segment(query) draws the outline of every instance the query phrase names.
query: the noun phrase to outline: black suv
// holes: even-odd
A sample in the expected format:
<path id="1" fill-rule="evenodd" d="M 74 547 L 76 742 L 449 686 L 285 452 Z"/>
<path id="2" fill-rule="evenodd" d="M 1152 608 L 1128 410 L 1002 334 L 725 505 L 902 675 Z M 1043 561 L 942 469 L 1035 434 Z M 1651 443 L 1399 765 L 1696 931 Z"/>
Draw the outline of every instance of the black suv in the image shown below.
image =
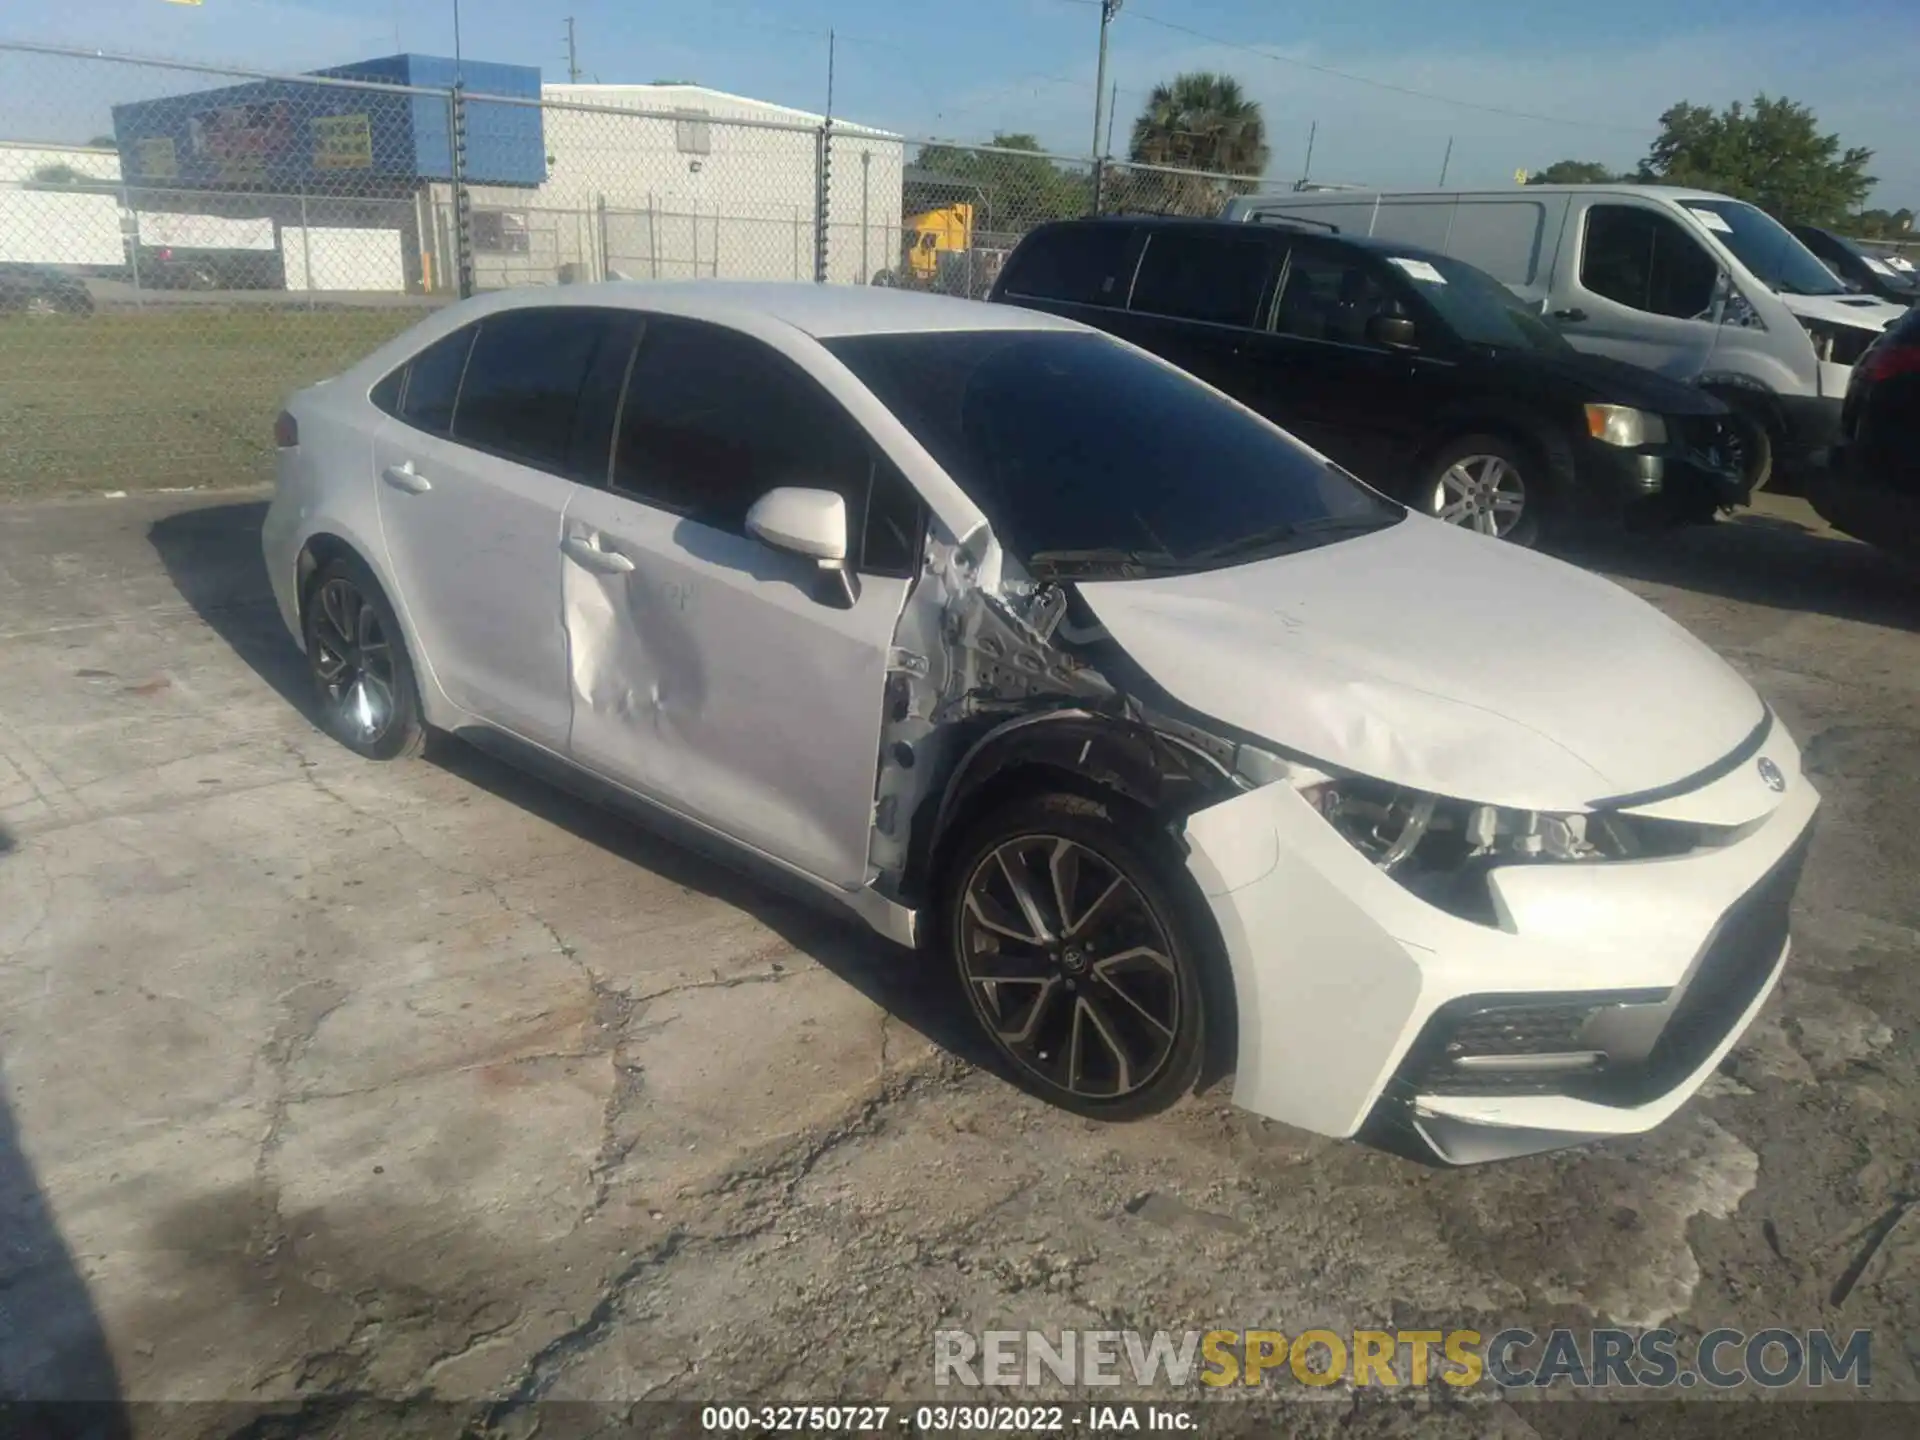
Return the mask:
<path id="1" fill-rule="evenodd" d="M 1746 503 L 1764 441 L 1714 397 L 1636 366 L 1578 353 L 1541 317 L 1485 272 L 1419 247 L 1340 235 L 1330 226 L 1103 216 L 1044 225 L 1029 233 L 1007 261 L 990 299 L 1071 317 L 1142 346 L 1232 395 L 1386 492 L 1445 520 L 1525 544 L 1572 511 L 1607 512 L 1637 520 L 1711 520 L 1722 507 Z"/>

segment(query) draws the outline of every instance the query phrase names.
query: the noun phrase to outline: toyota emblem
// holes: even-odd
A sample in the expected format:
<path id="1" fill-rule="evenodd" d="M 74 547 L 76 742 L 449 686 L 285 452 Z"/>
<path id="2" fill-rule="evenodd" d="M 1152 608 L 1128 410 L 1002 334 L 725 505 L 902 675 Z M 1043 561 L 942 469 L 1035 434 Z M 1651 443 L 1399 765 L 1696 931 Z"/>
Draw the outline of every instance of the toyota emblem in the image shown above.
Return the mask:
<path id="1" fill-rule="evenodd" d="M 1772 759 L 1762 756 L 1757 762 L 1757 769 L 1761 780 L 1769 789 L 1777 793 L 1785 790 L 1787 784 L 1785 775 L 1778 765 Z"/>

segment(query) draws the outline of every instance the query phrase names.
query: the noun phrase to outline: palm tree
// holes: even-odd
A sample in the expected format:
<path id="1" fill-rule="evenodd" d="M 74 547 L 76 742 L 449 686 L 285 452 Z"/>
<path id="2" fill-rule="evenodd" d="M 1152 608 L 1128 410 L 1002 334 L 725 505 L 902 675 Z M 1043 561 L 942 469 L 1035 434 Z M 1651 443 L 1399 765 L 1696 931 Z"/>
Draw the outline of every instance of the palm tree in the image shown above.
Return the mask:
<path id="1" fill-rule="evenodd" d="M 1260 105 L 1247 97 L 1237 79 L 1213 72 L 1188 72 L 1155 86 L 1131 133 L 1130 160 L 1138 163 L 1252 176 L 1263 174 L 1269 159 Z"/>

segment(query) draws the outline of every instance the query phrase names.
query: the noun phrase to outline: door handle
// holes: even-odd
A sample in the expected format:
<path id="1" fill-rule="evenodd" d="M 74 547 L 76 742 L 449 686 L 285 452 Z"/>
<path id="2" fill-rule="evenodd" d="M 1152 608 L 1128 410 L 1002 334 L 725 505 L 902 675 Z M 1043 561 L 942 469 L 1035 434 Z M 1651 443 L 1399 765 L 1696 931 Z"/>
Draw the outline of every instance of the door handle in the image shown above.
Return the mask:
<path id="1" fill-rule="evenodd" d="M 1568 322 L 1583 322 L 1588 318 L 1586 310 L 1576 307 L 1551 311 L 1552 318 Z"/>
<path id="2" fill-rule="evenodd" d="M 415 470 L 411 460 L 386 467 L 382 473 L 383 480 L 392 487 L 410 494 L 420 494 L 431 490 L 431 482 Z"/>
<path id="3" fill-rule="evenodd" d="M 634 560 L 624 554 L 605 550 L 591 540 L 579 537 L 567 537 L 561 546 L 566 555 L 584 568 L 603 574 L 623 574 L 632 572 L 635 568 Z"/>

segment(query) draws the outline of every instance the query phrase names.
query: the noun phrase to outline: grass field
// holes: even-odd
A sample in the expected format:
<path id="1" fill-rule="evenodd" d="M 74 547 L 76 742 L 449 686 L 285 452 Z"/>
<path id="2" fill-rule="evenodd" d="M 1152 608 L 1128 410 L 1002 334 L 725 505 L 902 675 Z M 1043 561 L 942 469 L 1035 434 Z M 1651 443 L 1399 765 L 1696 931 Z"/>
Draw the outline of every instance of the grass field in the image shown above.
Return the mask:
<path id="1" fill-rule="evenodd" d="M 228 487 L 272 478 L 272 422 L 287 394 L 341 369 L 424 316 L 418 309 L 229 309 L 194 305 L 69 317 L 0 316 L 0 501 L 56 494 L 186 487 Z"/>

